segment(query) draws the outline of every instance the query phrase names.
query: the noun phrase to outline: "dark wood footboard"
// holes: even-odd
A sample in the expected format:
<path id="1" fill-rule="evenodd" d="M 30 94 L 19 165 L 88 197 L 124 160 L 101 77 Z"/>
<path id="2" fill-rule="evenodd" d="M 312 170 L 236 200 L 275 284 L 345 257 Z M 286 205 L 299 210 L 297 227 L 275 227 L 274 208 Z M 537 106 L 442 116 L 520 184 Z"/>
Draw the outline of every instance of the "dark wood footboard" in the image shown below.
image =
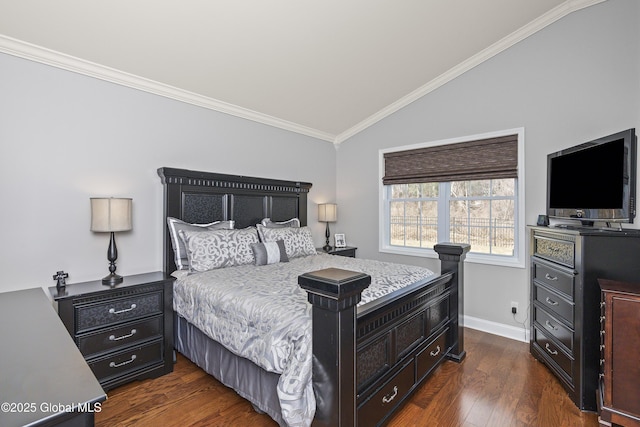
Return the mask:
<path id="1" fill-rule="evenodd" d="M 331 269 L 308 273 L 299 277 L 299 285 L 308 292 L 310 302 L 313 306 L 313 352 L 314 356 L 313 379 L 317 403 L 314 426 L 372 426 L 384 423 L 440 362 L 446 358 L 459 362 L 465 357 L 462 322 L 463 310 L 463 262 L 470 245 L 446 243 L 435 245 L 441 261 L 441 275 L 424 282 L 417 283 L 360 307 L 361 292 L 370 284 L 370 276 L 360 273 Z"/>

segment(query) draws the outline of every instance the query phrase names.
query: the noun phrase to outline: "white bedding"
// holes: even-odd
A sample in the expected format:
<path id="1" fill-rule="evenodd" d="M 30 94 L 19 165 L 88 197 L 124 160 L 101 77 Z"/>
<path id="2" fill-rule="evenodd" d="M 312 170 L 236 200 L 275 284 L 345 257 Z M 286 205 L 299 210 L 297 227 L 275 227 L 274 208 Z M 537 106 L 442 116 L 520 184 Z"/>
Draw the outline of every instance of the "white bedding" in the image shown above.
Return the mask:
<path id="1" fill-rule="evenodd" d="M 192 324 L 234 353 L 252 361 L 267 371 L 281 374 L 277 389 L 284 420 L 291 426 L 307 426 L 311 424 L 315 410 L 315 400 L 312 387 L 312 365 L 311 306 L 307 301 L 307 294 L 297 284 L 298 276 L 305 273 L 331 267 L 367 273 L 372 276 L 372 283 L 363 293 L 362 304 L 435 274 L 426 268 L 322 254 L 293 259 L 289 262 L 261 266 L 245 265 L 212 270 L 180 277 L 174 284 L 174 310 Z"/>

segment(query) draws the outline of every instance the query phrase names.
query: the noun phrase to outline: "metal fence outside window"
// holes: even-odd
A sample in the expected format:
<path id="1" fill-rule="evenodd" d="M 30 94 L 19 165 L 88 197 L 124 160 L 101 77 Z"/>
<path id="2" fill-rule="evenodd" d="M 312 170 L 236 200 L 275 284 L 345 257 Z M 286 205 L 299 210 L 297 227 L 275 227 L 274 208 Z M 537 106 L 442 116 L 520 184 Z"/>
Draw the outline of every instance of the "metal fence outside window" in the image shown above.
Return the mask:
<path id="1" fill-rule="evenodd" d="M 470 218 L 450 218 L 450 232 L 449 241 L 456 243 L 469 243 L 473 252 L 509 254 L 514 250 L 514 242 L 515 224 L 513 220 Z M 437 242 L 437 218 L 433 217 L 407 216 L 390 216 L 390 229 L 391 245 L 418 247 L 430 247 Z"/>

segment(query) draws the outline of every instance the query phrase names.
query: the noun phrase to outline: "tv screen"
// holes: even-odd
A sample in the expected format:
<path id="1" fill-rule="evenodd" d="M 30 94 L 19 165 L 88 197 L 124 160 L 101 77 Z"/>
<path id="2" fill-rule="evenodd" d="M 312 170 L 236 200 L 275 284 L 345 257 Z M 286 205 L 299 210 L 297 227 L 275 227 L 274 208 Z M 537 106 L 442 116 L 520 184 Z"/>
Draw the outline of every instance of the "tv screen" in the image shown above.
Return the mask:
<path id="1" fill-rule="evenodd" d="M 636 138 L 634 129 L 630 129 L 548 155 L 547 192 L 547 210 L 550 217 L 569 219 L 578 219 L 587 221 L 624 222 L 632 223 L 635 216 L 636 158 Z"/>

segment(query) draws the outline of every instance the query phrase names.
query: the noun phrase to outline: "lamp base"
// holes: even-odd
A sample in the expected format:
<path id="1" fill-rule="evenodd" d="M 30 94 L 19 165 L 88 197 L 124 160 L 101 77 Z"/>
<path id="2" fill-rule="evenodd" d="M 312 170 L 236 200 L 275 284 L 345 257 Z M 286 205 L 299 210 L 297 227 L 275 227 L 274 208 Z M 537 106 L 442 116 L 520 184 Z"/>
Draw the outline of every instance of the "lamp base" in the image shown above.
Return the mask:
<path id="1" fill-rule="evenodd" d="M 323 246 L 322 249 L 326 252 L 332 251 L 333 247 L 327 244 L 328 245 Z"/>
<path id="2" fill-rule="evenodd" d="M 123 277 L 117 274 L 113 273 L 111 273 L 103 278 L 102 280 L 102 284 L 105 285 L 113 287 L 123 282 Z"/>

